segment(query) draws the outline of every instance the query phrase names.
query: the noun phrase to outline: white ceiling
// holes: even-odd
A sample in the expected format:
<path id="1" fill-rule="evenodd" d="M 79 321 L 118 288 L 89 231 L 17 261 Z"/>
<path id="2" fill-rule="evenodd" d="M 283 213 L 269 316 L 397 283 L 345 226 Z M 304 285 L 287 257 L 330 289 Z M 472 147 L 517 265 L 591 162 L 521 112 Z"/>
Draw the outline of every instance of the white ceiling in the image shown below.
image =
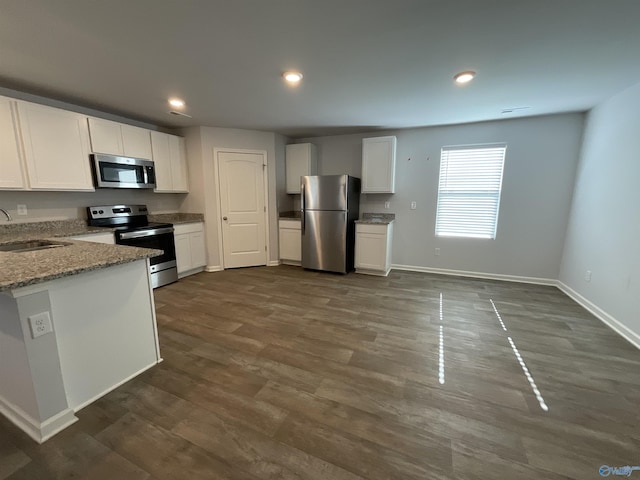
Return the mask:
<path id="1" fill-rule="evenodd" d="M 0 0 L 0 86 L 45 96 L 168 127 L 196 125 L 219 126 L 276 131 L 293 137 L 481 121 L 501 118 L 586 110 L 640 80 L 640 0 L 63 0 Z M 190 119 L 169 115 L 166 100 L 170 95 L 184 98 Z M 283 84 L 280 74 L 290 68 L 302 70 L 305 80 L 295 89 Z M 456 72 L 470 69 L 479 72 L 474 82 L 461 88 L 451 81 Z M 501 113 L 502 109 L 525 106 L 532 108 L 507 115 Z"/>

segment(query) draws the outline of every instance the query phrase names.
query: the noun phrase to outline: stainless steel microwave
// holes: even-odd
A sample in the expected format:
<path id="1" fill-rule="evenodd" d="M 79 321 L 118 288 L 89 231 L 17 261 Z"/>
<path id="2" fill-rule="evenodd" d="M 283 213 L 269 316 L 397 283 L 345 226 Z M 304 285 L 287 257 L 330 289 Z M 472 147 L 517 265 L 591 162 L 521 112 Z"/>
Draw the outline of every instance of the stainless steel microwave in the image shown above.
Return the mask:
<path id="1" fill-rule="evenodd" d="M 149 160 L 112 155 L 100 154 L 91 154 L 91 160 L 94 179 L 96 188 L 116 188 L 151 189 L 156 187 L 154 162 Z"/>

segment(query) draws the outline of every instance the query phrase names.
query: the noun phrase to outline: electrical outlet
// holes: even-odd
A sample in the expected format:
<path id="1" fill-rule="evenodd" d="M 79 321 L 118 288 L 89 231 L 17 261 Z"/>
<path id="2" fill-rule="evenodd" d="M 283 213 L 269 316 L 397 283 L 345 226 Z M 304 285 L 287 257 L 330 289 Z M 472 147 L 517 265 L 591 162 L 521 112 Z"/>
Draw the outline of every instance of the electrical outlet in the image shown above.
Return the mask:
<path id="1" fill-rule="evenodd" d="M 589 270 L 587 270 L 584 278 L 586 282 L 590 282 L 591 280 L 592 272 Z"/>
<path id="2" fill-rule="evenodd" d="M 417 202 L 415 201 L 411 201 L 410 207 L 413 211 L 414 210 L 417 208 Z"/>
<path id="3" fill-rule="evenodd" d="M 390 207 L 390 201 L 385 201 L 384 206 L 385 209 L 389 209 Z"/>
<path id="4" fill-rule="evenodd" d="M 24 215 L 24 216 L 28 215 L 28 213 L 27 206 L 23 204 L 18 204 L 17 207 L 17 215 Z"/>
<path id="5" fill-rule="evenodd" d="M 29 323 L 31 328 L 32 336 L 34 339 L 48 333 L 52 333 L 53 329 L 50 316 L 48 311 L 46 311 L 41 313 L 28 317 Z"/>
<path id="6" fill-rule="evenodd" d="M 436 256 L 440 256 L 440 248 L 435 248 L 435 250 L 434 255 Z"/>

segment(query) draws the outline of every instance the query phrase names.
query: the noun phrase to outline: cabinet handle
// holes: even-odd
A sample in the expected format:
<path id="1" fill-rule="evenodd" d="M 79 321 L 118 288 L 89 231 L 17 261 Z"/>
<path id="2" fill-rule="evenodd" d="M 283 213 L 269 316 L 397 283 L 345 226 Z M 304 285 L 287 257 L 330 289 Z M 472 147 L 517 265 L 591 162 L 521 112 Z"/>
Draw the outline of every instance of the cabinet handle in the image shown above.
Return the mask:
<path id="1" fill-rule="evenodd" d="M 229 218 L 227 216 L 223 216 L 223 220 L 225 220 L 225 221 Z"/>

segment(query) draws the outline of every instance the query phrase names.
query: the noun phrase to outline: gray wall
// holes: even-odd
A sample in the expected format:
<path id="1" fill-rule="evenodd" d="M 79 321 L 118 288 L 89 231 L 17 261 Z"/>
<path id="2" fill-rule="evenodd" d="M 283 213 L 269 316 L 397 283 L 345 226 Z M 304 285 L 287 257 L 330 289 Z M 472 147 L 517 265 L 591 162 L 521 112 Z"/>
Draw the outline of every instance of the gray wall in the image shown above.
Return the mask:
<path id="1" fill-rule="evenodd" d="M 566 238 L 560 281 L 619 322 L 635 334 L 636 341 L 640 341 L 640 249 L 637 242 L 640 237 L 640 132 L 640 83 L 602 103 L 588 114 L 581 156 L 577 174 L 574 197 Z M 584 275 L 588 269 L 592 272 L 591 282 L 587 282 Z"/>
<path id="2" fill-rule="evenodd" d="M 268 188 L 269 202 L 267 206 L 269 230 L 269 261 L 278 261 L 277 201 L 279 197 L 276 185 L 277 171 L 283 172 L 284 167 L 275 165 L 284 162 L 284 138 L 272 132 L 253 131 L 227 128 L 199 127 L 183 130 L 187 144 L 187 155 L 189 159 L 189 175 L 191 192 L 180 210 L 204 213 L 205 217 L 206 244 L 208 261 L 207 266 L 216 270 L 221 264 L 219 249 L 221 240 L 218 233 L 218 196 L 214 173 L 214 149 L 219 148 L 226 148 L 242 150 L 266 150 L 267 162 Z"/>
<path id="3" fill-rule="evenodd" d="M 361 138 L 392 134 L 397 136 L 396 195 L 362 195 L 361 212 L 384 212 L 396 214 L 392 260 L 393 264 L 428 269 L 438 269 L 554 280 L 558 278 L 578 159 L 584 115 L 580 114 L 563 114 L 483 123 L 301 139 L 296 142 L 312 142 L 318 146 L 320 174 L 349 174 L 361 177 Z M 446 145 L 480 144 L 498 142 L 508 143 L 496 240 L 449 238 L 436 238 L 434 234 L 437 198 L 440 148 Z M 417 201 L 417 210 L 410 210 L 411 201 Z M 391 201 L 390 209 L 384 210 L 384 201 Z M 435 248 L 440 248 L 440 256 L 434 256 Z"/>

